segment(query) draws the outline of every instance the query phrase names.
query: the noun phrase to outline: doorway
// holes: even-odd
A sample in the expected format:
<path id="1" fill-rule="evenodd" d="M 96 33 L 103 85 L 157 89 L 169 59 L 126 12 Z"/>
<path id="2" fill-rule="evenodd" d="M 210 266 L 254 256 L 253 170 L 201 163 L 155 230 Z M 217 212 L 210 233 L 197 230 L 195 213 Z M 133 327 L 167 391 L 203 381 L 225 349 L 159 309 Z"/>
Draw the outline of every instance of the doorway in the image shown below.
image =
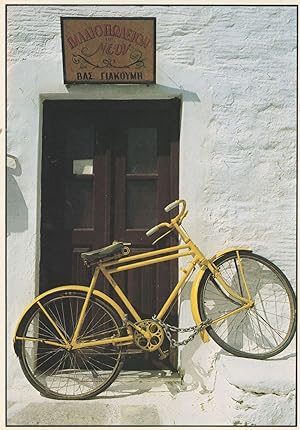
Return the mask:
<path id="1" fill-rule="evenodd" d="M 154 247 L 144 232 L 167 217 L 163 209 L 166 204 L 178 198 L 180 99 L 167 100 L 123 101 L 43 101 L 43 138 L 42 161 L 40 293 L 59 285 L 77 284 L 88 285 L 91 273 L 83 264 L 80 256 L 82 252 L 103 247 L 115 240 L 131 243 L 131 253 L 145 252 L 176 243 L 176 238 L 169 237 Z M 118 274 L 116 279 L 142 318 L 150 318 L 163 304 L 176 282 L 178 274 L 177 262 L 168 262 Z M 144 354 L 138 360 L 132 359 L 133 368 L 153 368 L 150 357 Z M 103 279 L 99 279 L 97 287 L 116 299 L 111 288 Z M 177 306 L 170 311 L 169 321 L 174 324 L 177 320 Z"/>

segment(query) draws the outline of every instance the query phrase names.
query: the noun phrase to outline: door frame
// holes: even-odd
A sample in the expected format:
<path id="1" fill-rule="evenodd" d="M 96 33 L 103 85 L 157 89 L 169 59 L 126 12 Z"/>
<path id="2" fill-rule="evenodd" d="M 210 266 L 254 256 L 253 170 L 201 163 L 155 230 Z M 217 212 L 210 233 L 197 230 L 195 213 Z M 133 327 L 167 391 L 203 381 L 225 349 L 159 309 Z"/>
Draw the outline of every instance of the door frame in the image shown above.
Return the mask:
<path id="1" fill-rule="evenodd" d="M 64 99 L 51 98 L 42 100 L 45 102 L 50 101 L 54 103 L 61 102 L 62 106 L 65 101 L 66 106 L 71 102 L 80 109 L 85 110 L 102 103 L 106 103 L 108 106 L 125 105 L 127 104 L 136 106 L 141 105 L 144 107 L 148 105 L 152 108 L 159 105 L 162 110 L 164 107 L 164 103 L 169 102 L 170 109 L 176 109 L 176 123 L 172 131 L 172 138 L 170 138 L 170 175 L 170 202 L 178 198 L 179 192 L 179 158 L 181 119 L 182 102 L 181 98 L 175 96 L 172 98 L 138 99 L 123 100 L 123 99 L 112 100 L 92 99 Z M 43 120 L 41 126 L 42 134 L 41 143 L 41 162 L 40 166 L 41 171 L 40 192 L 40 238 L 39 243 L 40 247 L 39 270 L 38 282 L 39 282 L 38 288 L 41 288 L 40 282 L 41 278 L 41 265 L 42 261 L 41 257 L 42 241 L 43 240 L 42 233 L 42 195 L 43 191 L 42 186 L 42 157 L 44 154 L 44 146 L 43 148 L 44 138 L 43 134 L 44 126 L 45 111 L 43 105 L 42 114 Z M 171 270 L 170 273 L 170 283 L 175 285 L 178 272 Z M 178 312 L 179 302 L 176 310 L 176 314 L 178 317 Z M 162 214 L 163 208 L 158 208 Z M 172 107 L 172 99 L 174 103 Z"/>

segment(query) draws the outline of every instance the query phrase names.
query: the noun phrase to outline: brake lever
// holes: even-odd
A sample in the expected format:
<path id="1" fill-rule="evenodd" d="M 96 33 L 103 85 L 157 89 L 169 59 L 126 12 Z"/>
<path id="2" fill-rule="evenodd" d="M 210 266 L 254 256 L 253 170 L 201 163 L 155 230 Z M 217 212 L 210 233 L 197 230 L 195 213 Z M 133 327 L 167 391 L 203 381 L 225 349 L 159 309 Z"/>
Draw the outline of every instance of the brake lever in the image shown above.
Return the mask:
<path id="1" fill-rule="evenodd" d="M 165 233 L 152 242 L 152 245 L 154 245 L 166 236 L 172 232 L 175 228 L 174 226 L 173 228 L 169 230 Z"/>

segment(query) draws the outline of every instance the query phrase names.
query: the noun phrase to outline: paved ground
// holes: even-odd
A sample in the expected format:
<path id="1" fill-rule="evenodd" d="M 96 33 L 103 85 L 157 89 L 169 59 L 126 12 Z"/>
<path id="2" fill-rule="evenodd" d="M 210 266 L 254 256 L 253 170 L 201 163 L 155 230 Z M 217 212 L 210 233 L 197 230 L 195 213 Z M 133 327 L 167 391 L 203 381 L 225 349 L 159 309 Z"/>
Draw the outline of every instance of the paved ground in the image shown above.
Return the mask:
<path id="1" fill-rule="evenodd" d="M 7 426 L 53 426 L 57 425 L 72 426 L 89 426 L 138 425 L 142 426 L 169 425 L 197 425 L 213 423 L 211 418 L 204 409 L 207 399 L 199 394 L 196 386 L 189 386 L 180 380 L 179 376 L 168 371 L 127 371 L 121 373 L 115 382 L 106 392 L 99 395 L 96 399 L 84 401 L 60 401 L 44 398 L 25 381 L 21 381 L 20 385 L 9 390 L 8 394 L 7 415 Z"/>

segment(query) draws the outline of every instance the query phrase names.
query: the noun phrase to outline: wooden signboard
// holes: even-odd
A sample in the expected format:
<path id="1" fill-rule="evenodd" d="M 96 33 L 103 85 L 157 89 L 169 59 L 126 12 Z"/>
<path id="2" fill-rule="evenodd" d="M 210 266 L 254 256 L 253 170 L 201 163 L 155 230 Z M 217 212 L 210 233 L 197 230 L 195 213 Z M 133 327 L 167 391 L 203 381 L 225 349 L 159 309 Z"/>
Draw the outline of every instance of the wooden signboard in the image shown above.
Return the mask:
<path id="1" fill-rule="evenodd" d="M 65 84 L 76 83 L 110 83 L 126 84 L 133 83 L 155 83 L 156 58 L 155 53 L 155 30 L 156 22 L 154 18 L 79 18 L 61 17 L 64 78 Z"/>

